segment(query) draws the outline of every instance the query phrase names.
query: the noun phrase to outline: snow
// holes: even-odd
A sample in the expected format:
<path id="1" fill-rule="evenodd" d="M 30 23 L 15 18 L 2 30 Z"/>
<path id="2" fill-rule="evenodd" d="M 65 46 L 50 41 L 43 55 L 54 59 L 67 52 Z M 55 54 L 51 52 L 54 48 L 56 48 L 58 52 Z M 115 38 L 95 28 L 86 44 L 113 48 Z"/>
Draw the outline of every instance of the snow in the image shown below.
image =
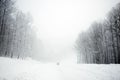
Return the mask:
<path id="1" fill-rule="evenodd" d="M 76 63 L 69 64 L 61 63 L 58 65 L 55 63 L 44 63 L 30 59 L 31 58 L 24 59 L 26 60 L 18 59 L 13 59 L 0 57 L 0 80 L 120 80 L 120 65 L 118 64 L 115 65 L 115 64 L 106 65 L 102 64 L 96 65 L 98 64 L 74 64 Z"/>

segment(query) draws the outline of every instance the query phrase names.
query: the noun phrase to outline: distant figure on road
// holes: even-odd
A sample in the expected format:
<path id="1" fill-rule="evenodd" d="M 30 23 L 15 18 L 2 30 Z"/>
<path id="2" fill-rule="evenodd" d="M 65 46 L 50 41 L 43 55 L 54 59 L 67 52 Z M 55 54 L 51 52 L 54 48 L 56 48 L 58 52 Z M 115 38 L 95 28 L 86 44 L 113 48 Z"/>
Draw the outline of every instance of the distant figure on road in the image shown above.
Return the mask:
<path id="1" fill-rule="evenodd" d="M 60 63 L 59 62 L 56 63 L 59 67 Z"/>

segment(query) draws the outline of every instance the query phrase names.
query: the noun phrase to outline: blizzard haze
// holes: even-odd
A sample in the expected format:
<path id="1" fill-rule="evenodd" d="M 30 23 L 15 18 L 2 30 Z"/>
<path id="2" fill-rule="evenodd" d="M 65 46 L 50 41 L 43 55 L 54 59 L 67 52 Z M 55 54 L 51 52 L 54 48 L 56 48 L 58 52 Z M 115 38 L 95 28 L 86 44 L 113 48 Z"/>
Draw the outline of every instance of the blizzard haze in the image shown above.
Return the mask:
<path id="1" fill-rule="evenodd" d="M 104 19 L 105 16 L 111 8 L 117 4 L 120 0 L 17 0 L 17 4 L 19 9 L 20 9 L 24 12 L 28 12 L 32 15 L 34 23 L 34 27 L 36 31 L 38 38 L 42 41 L 44 53 L 40 53 L 43 60 L 44 61 L 60 61 L 61 59 L 63 60 L 76 62 L 76 52 L 74 48 L 75 41 L 79 33 L 87 29 L 93 21 L 97 20 L 98 21 L 102 19 Z"/>

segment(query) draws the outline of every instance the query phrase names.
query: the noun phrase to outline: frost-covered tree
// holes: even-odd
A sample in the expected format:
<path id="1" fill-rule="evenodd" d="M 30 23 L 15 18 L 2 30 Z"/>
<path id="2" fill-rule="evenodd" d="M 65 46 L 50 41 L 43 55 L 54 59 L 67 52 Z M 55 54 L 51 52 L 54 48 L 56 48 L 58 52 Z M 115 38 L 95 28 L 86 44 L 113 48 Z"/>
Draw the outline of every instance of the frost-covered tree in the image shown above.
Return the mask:
<path id="1" fill-rule="evenodd" d="M 41 49 L 40 40 L 37 39 L 35 32 L 33 29 L 34 27 L 32 25 L 32 19 L 31 15 L 23 13 L 22 11 L 16 8 L 15 3 L 13 0 L 0 0 L 0 56 L 7 56 L 13 58 L 11 57 L 22 58 L 29 57 L 33 57 L 33 55 L 39 55 L 37 54 L 36 54 L 36 50 L 39 50 L 35 48 L 38 48 L 38 46 L 40 51 Z M 36 47 L 36 43 L 37 44 L 39 43 L 40 47 L 38 45 Z"/>
<path id="2" fill-rule="evenodd" d="M 78 36 L 78 38 L 76 42 L 76 49 L 78 50 L 78 54 L 82 54 L 83 55 L 79 55 L 78 58 L 84 57 L 84 61 L 88 63 L 90 63 L 92 60 L 92 63 L 120 63 L 120 3 L 118 4 L 117 5 L 117 6 L 112 9 L 109 13 L 106 20 L 104 20 L 101 22 L 94 22 L 90 27 L 87 32 L 84 32 L 84 34 Z M 77 60 L 80 61 L 80 59 Z"/>
<path id="3" fill-rule="evenodd" d="M 12 53 L 11 58 L 13 55 L 18 57 L 19 58 L 20 57 L 31 56 L 28 54 L 32 53 L 30 51 L 32 50 L 33 40 L 35 37 L 34 33 L 32 29 L 31 23 L 30 19 L 31 20 L 29 16 L 28 15 L 23 13 L 20 11 L 16 11 L 14 14 L 14 22 L 12 27 L 11 28 L 12 32 L 11 32 L 13 37 L 11 43 L 12 43 L 11 46 L 11 55 Z"/>

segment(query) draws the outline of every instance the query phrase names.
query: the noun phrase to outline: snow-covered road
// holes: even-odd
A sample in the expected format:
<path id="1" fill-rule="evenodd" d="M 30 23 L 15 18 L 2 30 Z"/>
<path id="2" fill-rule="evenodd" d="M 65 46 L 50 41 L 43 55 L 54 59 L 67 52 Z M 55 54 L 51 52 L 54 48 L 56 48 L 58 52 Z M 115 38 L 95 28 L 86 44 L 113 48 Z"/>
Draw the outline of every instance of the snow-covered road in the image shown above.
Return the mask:
<path id="1" fill-rule="evenodd" d="M 0 80 L 120 80 L 120 65 L 116 65 L 112 64 L 108 65 L 103 65 L 87 64 L 62 64 L 62 62 L 59 66 L 54 63 L 42 63 L 37 61 L 31 60 L 21 60 L 5 58 L 0 58 Z"/>

